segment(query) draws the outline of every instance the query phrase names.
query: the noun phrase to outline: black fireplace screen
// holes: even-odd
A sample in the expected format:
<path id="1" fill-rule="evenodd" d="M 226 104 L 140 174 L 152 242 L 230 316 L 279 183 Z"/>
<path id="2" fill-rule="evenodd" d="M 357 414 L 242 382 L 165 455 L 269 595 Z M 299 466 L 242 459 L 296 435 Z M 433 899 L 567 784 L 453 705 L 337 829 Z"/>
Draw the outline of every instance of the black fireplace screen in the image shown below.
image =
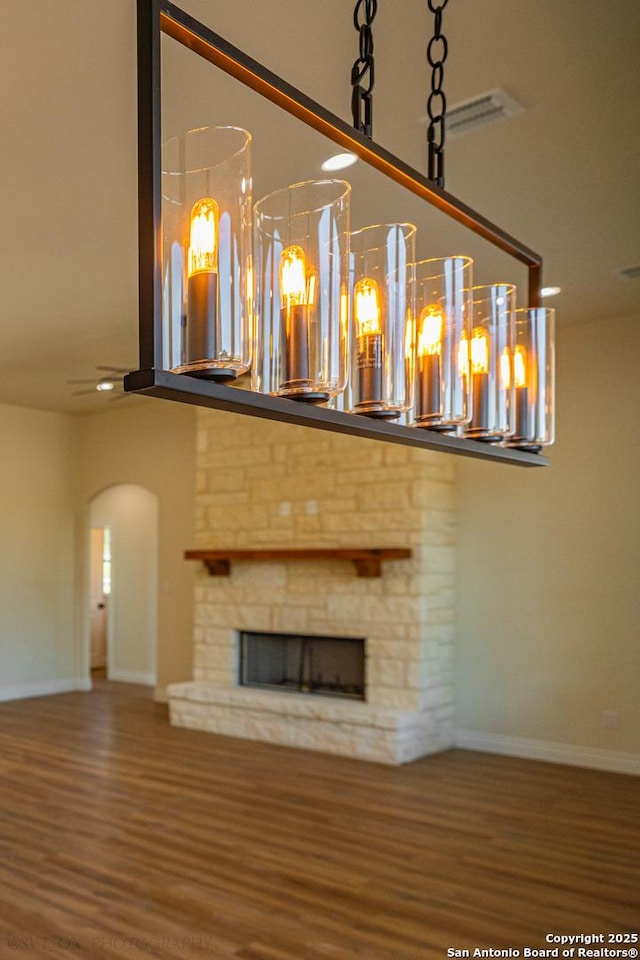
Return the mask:
<path id="1" fill-rule="evenodd" d="M 266 688 L 281 691 L 301 692 L 365 700 L 364 638 L 343 638 L 267 633 L 241 632 L 240 637 L 240 685 Z"/>

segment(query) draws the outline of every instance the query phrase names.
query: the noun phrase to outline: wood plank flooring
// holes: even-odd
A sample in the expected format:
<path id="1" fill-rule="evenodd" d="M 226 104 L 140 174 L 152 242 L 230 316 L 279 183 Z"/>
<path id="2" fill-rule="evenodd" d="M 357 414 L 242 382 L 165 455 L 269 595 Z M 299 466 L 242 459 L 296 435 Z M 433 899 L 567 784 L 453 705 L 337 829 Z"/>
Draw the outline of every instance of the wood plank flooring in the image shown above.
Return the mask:
<path id="1" fill-rule="evenodd" d="M 69 957 L 136 960 L 444 960 L 448 949 L 548 947 L 546 933 L 628 933 L 640 927 L 640 779 L 454 750 L 399 769 L 170 728 L 165 707 L 152 702 L 146 689 L 100 681 L 94 691 L 0 704 L 0 959 L 56 960 Z"/>

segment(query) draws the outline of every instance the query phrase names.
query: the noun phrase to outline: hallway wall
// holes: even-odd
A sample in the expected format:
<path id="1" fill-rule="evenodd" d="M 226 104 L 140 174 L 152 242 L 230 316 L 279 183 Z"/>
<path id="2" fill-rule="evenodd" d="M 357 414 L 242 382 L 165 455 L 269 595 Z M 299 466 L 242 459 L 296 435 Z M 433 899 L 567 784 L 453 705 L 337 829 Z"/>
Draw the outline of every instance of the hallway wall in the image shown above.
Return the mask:
<path id="1" fill-rule="evenodd" d="M 89 509 L 89 500 L 102 490 L 115 484 L 127 483 L 140 485 L 158 496 L 158 601 L 157 696 L 163 698 L 166 683 L 190 678 L 192 669 L 193 593 L 195 564 L 183 560 L 183 552 L 192 545 L 194 522 L 195 430 L 195 409 L 186 405 L 162 401 L 155 398 L 135 398 L 116 405 L 107 411 L 78 418 L 76 424 L 79 452 L 76 491 L 78 505 L 76 531 L 76 548 L 80 559 L 77 589 L 86 591 Z M 77 623 L 81 657 L 87 644 L 86 623 L 81 616 Z"/>

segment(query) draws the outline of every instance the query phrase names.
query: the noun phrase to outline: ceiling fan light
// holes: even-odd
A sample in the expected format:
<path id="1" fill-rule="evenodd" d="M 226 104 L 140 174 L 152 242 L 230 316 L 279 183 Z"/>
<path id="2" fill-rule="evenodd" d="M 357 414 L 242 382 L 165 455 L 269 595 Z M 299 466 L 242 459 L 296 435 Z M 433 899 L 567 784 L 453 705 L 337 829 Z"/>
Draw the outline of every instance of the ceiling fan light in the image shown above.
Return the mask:
<path id="1" fill-rule="evenodd" d="M 106 392 L 114 390 L 114 385 L 113 381 L 107 380 L 101 380 L 96 386 L 96 390 L 102 392 Z"/>

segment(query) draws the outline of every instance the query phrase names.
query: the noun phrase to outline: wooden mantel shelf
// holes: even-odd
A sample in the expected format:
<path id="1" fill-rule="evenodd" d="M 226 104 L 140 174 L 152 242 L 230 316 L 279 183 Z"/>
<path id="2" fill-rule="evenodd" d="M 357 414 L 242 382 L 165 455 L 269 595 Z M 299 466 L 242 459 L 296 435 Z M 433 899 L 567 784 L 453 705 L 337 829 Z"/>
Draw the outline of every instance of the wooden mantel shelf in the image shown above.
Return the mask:
<path id="1" fill-rule="evenodd" d="M 202 561 L 211 576 L 230 576 L 231 561 L 260 561 L 313 560 L 352 560 L 359 577 L 381 577 L 381 561 L 388 560 L 409 559 L 413 552 L 407 548 L 291 548 L 286 549 L 220 550 L 185 550 L 185 559 Z"/>

